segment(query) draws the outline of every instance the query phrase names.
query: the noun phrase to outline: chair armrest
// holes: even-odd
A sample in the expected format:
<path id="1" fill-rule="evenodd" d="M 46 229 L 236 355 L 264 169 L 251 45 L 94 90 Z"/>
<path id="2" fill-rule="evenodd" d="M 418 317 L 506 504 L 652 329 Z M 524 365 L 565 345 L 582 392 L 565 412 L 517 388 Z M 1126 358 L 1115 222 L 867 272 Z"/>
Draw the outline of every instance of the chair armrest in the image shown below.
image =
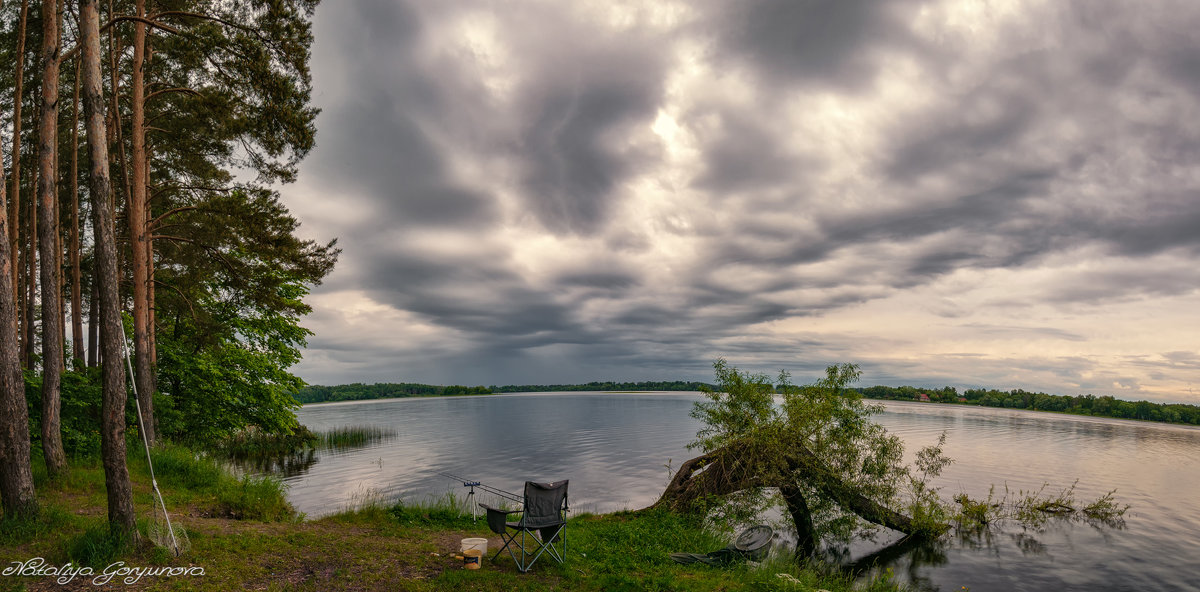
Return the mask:
<path id="1" fill-rule="evenodd" d="M 493 507 L 482 503 L 477 504 L 486 510 L 490 512 L 496 512 L 506 514 L 520 513 L 524 510 L 507 510 Z"/>

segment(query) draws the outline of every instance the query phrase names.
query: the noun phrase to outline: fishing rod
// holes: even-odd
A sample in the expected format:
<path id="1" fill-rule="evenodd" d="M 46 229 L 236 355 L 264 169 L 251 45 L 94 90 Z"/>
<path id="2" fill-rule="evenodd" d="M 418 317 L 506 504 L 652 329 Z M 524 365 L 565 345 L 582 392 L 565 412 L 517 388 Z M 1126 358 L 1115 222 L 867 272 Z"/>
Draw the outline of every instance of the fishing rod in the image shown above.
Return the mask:
<path id="1" fill-rule="evenodd" d="M 439 471 L 437 474 L 462 483 L 464 487 L 470 488 L 467 497 L 472 501 L 472 514 L 473 522 L 477 520 L 477 513 L 478 503 L 475 497 L 475 488 L 490 494 L 498 496 L 517 503 L 523 503 L 523 498 L 513 493 L 486 485 L 479 481 L 465 478 L 448 473 Z"/>

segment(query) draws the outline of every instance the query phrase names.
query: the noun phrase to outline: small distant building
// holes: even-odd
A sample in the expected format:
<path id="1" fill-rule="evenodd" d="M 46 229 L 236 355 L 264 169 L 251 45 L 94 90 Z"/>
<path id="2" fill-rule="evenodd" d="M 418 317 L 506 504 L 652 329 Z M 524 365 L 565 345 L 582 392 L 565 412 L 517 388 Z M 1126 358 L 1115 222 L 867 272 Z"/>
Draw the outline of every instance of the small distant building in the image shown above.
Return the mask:
<path id="1" fill-rule="evenodd" d="M 967 403 L 968 401 L 968 399 L 964 397 L 959 397 L 958 401 L 961 403 Z"/>
<path id="2" fill-rule="evenodd" d="M 929 396 L 925 393 L 919 393 L 916 400 L 923 402 L 930 402 L 930 400 Z"/>

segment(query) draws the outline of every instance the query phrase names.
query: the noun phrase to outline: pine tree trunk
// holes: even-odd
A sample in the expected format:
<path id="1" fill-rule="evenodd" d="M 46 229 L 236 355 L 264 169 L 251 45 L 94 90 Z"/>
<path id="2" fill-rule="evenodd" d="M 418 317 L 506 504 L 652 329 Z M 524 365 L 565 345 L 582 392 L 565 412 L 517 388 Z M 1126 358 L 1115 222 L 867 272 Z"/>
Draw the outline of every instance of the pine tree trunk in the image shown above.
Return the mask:
<path id="1" fill-rule="evenodd" d="M 153 401 L 154 388 L 151 365 L 149 326 L 147 239 L 147 199 L 148 167 L 145 137 L 144 71 L 146 42 L 146 24 L 137 20 L 135 27 L 132 76 L 130 88 L 131 112 L 132 184 L 127 210 L 131 241 L 131 258 L 133 270 L 133 307 L 135 362 L 134 374 L 137 396 L 143 416 L 145 435 L 152 444 L 155 440 Z M 137 16 L 145 18 L 145 0 L 136 0 Z"/>
<path id="2" fill-rule="evenodd" d="M 110 527 L 114 532 L 125 535 L 136 535 L 130 478 L 126 464 L 125 429 L 125 373 L 121 361 L 122 328 L 119 309 L 117 257 L 110 195 L 109 160 L 105 135 L 100 60 L 99 18 L 96 0 L 79 0 L 80 37 L 83 77 L 83 97 L 86 111 L 87 139 L 91 166 L 90 177 L 96 266 L 95 279 L 98 283 L 101 330 L 101 349 L 104 355 L 101 417 L 102 455 L 105 473 Z"/>
<path id="3" fill-rule="evenodd" d="M 78 189 L 78 133 L 79 121 L 80 61 L 77 57 L 76 63 L 74 95 L 72 110 L 71 156 L 70 179 L 71 205 L 71 223 L 69 244 L 71 273 L 72 351 L 75 366 L 85 364 L 85 346 L 83 330 L 82 301 L 82 287 L 80 229 Z"/>
<path id="4" fill-rule="evenodd" d="M 60 421 L 62 356 L 60 296 L 58 266 L 56 214 L 57 210 L 57 172 L 59 47 L 56 0 L 42 0 L 43 39 L 43 72 L 38 153 L 39 159 L 37 189 L 38 221 L 37 228 L 40 262 L 42 322 L 42 448 L 49 475 L 53 477 L 66 471 L 66 460 L 62 442 Z"/>
<path id="5" fill-rule="evenodd" d="M 99 356 L 97 346 L 98 338 L 99 316 L 98 304 L 99 300 L 98 289 L 95 274 L 95 266 L 93 262 L 93 267 L 89 279 L 90 286 L 88 304 L 88 321 L 87 367 L 96 367 L 99 363 Z"/>
<path id="6" fill-rule="evenodd" d="M 27 201 L 26 248 L 24 276 L 25 291 L 24 314 L 26 321 L 24 331 L 25 339 L 22 345 L 25 354 L 24 367 L 28 369 L 33 369 L 35 365 L 36 350 L 35 346 L 36 338 L 37 313 L 36 308 L 37 297 L 36 293 L 38 253 L 37 230 L 37 201 L 36 195 Z M 34 179 L 40 174 L 40 158 L 35 164 Z M 34 117 L 38 121 L 35 127 L 40 127 L 40 113 Z"/>
<path id="7" fill-rule="evenodd" d="M 15 267 L 9 237 L 7 197 L 2 179 L 4 175 L 3 159 L 0 155 L 0 497 L 6 517 L 36 514 L 37 502 L 32 476 L 30 432 L 23 378 L 21 374 L 17 333 L 17 313 L 12 271 Z"/>
<path id="8" fill-rule="evenodd" d="M 20 233 L 20 165 L 22 121 L 24 54 L 28 6 L 28 0 L 22 0 L 19 26 L 17 36 L 14 103 L 12 166 L 12 186 L 8 211 L 8 231 L 9 251 L 12 259 L 10 273 L 10 288 L 13 293 L 14 302 L 19 302 L 18 292 L 20 288 L 18 277 L 19 260 L 18 241 Z"/>
<path id="9" fill-rule="evenodd" d="M 25 202 L 26 212 L 24 255 L 24 263 L 20 279 L 23 285 L 22 290 L 24 297 L 22 314 L 24 319 L 22 332 L 24 337 L 22 341 L 23 364 L 24 368 L 32 370 L 35 365 L 36 320 L 37 246 L 37 196 L 35 190 Z M 41 159 L 34 159 L 31 184 L 35 186 L 40 174 Z M 41 128 L 41 109 L 34 112 L 34 130 Z M 40 87 L 34 91 L 34 103 L 40 105 Z"/>

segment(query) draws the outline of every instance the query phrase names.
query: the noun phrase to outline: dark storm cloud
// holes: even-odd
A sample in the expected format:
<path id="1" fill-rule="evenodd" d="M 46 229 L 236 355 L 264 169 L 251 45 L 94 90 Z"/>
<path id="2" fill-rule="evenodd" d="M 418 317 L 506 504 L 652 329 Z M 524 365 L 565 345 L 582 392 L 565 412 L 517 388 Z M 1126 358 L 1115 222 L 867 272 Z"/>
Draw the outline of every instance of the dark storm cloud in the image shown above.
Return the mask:
<path id="1" fill-rule="evenodd" d="M 913 45 L 914 41 L 904 25 L 911 9 L 920 2 L 906 1 L 883 2 L 874 0 L 752 0 L 744 2 L 721 3 L 712 10 L 706 25 L 715 29 L 720 47 L 741 58 L 761 73 L 760 78 L 770 85 L 781 81 L 799 81 L 807 84 L 857 90 L 870 85 L 878 70 L 878 49 Z"/>
<path id="2" fill-rule="evenodd" d="M 415 57 L 423 28 L 417 13 L 404 3 L 391 0 L 358 0 L 345 4 L 336 20 L 337 30 L 328 32 L 344 43 L 353 41 L 357 49 L 316 67 L 333 70 L 348 85 L 328 91 L 341 100 L 326 107 L 320 121 L 319 145 L 312 165 L 323 185 L 335 193 L 355 189 L 371 201 L 370 207 L 380 214 L 373 219 L 386 226 L 411 225 L 478 226 L 496 218 L 494 199 L 462 186 L 450 177 L 445 154 L 426 130 L 451 123 L 456 116 L 447 109 L 459 101 L 449 94 L 467 89 L 455 88 L 447 72 L 428 71 Z"/>
<path id="3" fill-rule="evenodd" d="M 879 161 L 881 171 L 900 188 L 920 180 L 937 179 L 965 188 L 993 185 L 1015 187 L 1009 199 L 963 197 L 960 217 L 939 207 L 931 208 L 928 221 L 1002 239 L 1015 247 L 1003 265 L 1019 266 L 1029 261 L 1029 245 L 1042 254 L 1098 243 L 1120 255 L 1149 255 L 1182 246 L 1194 249 L 1200 237 L 1194 230 L 1200 220 L 1200 184 L 1186 173 L 1200 155 L 1200 134 L 1177 123 L 1194 116 L 1198 102 L 1175 91 L 1181 88 L 1196 95 L 1195 52 L 1186 37 L 1145 38 L 1138 30 L 1196 22 L 1196 7 L 1166 12 L 1160 4 L 1135 10 L 1114 5 L 1109 13 L 1079 2 L 1062 14 L 1063 35 L 1052 48 L 1031 50 L 996 64 L 978 85 L 921 115 L 907 117 L 890 135 L 894 140 Z M 1107 183 L 1098 194 L 1080 196 L 1080 185 Z M 884 222 L 898 228 L 912 227 L 912 214 Z M 1165 72 L 1165 77 L 1147 76 L 1152 71 Z"/>
<path id="4" fill-rule="evenodd" d="M 826 261 L 855 246 L 875 254 L 880 272 L 859 276 L 866 281 L 882 281 L 894 288 L 908 288 L 964 268 L 1020 268 L 1055 255 L 1097 244 L 1114 256 L 1148 256 L 1182 247 L 1194 251 L 1200 238 L 1200 187 L 1189 172 L 1198 155 L 1200 136 L 1176 123 L 1190 119 L 1198 103 L 1170 91 L 1172 83 L 1195 95 L 1194 51 L 1175 47 L 1149 47 L 1121 30 L 1121 19 L 1154 22 L 1161 14 L 1101 14 L 1083 9 L 1065 12 L 1066 34 L 1055 48 L 1020 52 L 997 63 L 977 84 L 898 120 L 873 163 L 896 197 L 881 207 L 835 209 L 798 194 L 794 204 L 808 212 L 819 232 L 796 233 L 786 247 L 764 249 L 762 240 L 738 237 L 755 222 L 728 226 L 732 235 L 713 248 L 712 259 L 720 266 L 753 264 L 786 272 L 794 265 Z M 1122 299 L 1134 294 L 1159 294 L 1158 282 L 1127 282 L 1119 277 L 1098 276 L 1086 290 L 1059 291 L 1061 297 Z M 867 29 L 898 13 L 873 12 L 852 3 L 831 24 L 848 23 L 852 32 Z M 1152 121 L 1135 121 L 1125 112 L 1142 100 L 1170 95 Z M 875 42 L 829 47 L 830 56 L 815 55 L 829 66 L 853 63 L 854 57 L 829 57 L 869 50 Z M 710 166 L 702 178 L 706 187 L 721 186 L 720 144 L 713 144 L 707 152 Z M 772 63 L 770 49 L 784 46 L 765 40 L 755 54 L 764 67 L 782 68 Z M 1166 77 L 1139 79 L 1132 74 L 1141 62 L 1154 64 Z M 940 57 L 928 56 L 928 48 L 918 48 L 935 74 L 951 59 L 952 50 Z M 813 279 L 802 274 L 776 284 L 779 289 Z M 1108 184 L 1096 195 L 1083 195 L 1081 185 Z M 784 9 L 756 5 L 746 10 L 780 15 Z M 775 182 L 771 172 L 757 177 L 759 190 Z M 826 70 L 798 61 L 790 65 L 819 74 Z M 1098 18 L 1106 21 L 1101 33 L 1085 30 Z M 737 174 L 726 173 L 728 183 L 747 186 Z M 1178 15 L 1182 23 L 1194 20 L 1195 8 Z M 778 153 L 770 141 L 759 141 L 764 153 Z M 772 203 L 759 198 L 757 208 L 773 209 Z M 804 10 L 816 4 L 798 4 L 786 10 Z M 752 198 L 744 210 L 757 207 Z M 1073 130 L 1064 136 L 1057 129 Z"/>
<path id="5" fill-rule="evenodd" d="M 519 340 L 528 348 L 530 336 L 539 336 L 539 340 L 547 342 L 566 337 L 582 329 L 571 317 L 569 308 L 554 301 L 551 294 L 531 289 L 523 278 L 494 261 L 458 258 L 437 258 L 429 254 L 411 253 L 376 259 L 363 275 L 362 288 L 379 301 L 433 320 L 436 324 L 476 335 L 482 339 Z"/>
<path id="6" fill-rule="evenodd" d="M 630 38 L 603 39 L 597 46 L 585 46 L 582 51 L 548 45 L 546 51 L 565 52 L 569 58 L 550 61 L 522 91 L 520 119 L 526 123 L 516 148 L 526 168 L 523 180 L 524 196 L 531 211 L 550 232 L 592 234 L 605 225 L 616 188 L 655 156 L 651 149 L 628 146 L 628 135 L 649 126 L 660 103 L 664 73 L 662 59 L 631 32 Z M 568 43 L 567 39 L 551 39 L 550 44 Z"/>

